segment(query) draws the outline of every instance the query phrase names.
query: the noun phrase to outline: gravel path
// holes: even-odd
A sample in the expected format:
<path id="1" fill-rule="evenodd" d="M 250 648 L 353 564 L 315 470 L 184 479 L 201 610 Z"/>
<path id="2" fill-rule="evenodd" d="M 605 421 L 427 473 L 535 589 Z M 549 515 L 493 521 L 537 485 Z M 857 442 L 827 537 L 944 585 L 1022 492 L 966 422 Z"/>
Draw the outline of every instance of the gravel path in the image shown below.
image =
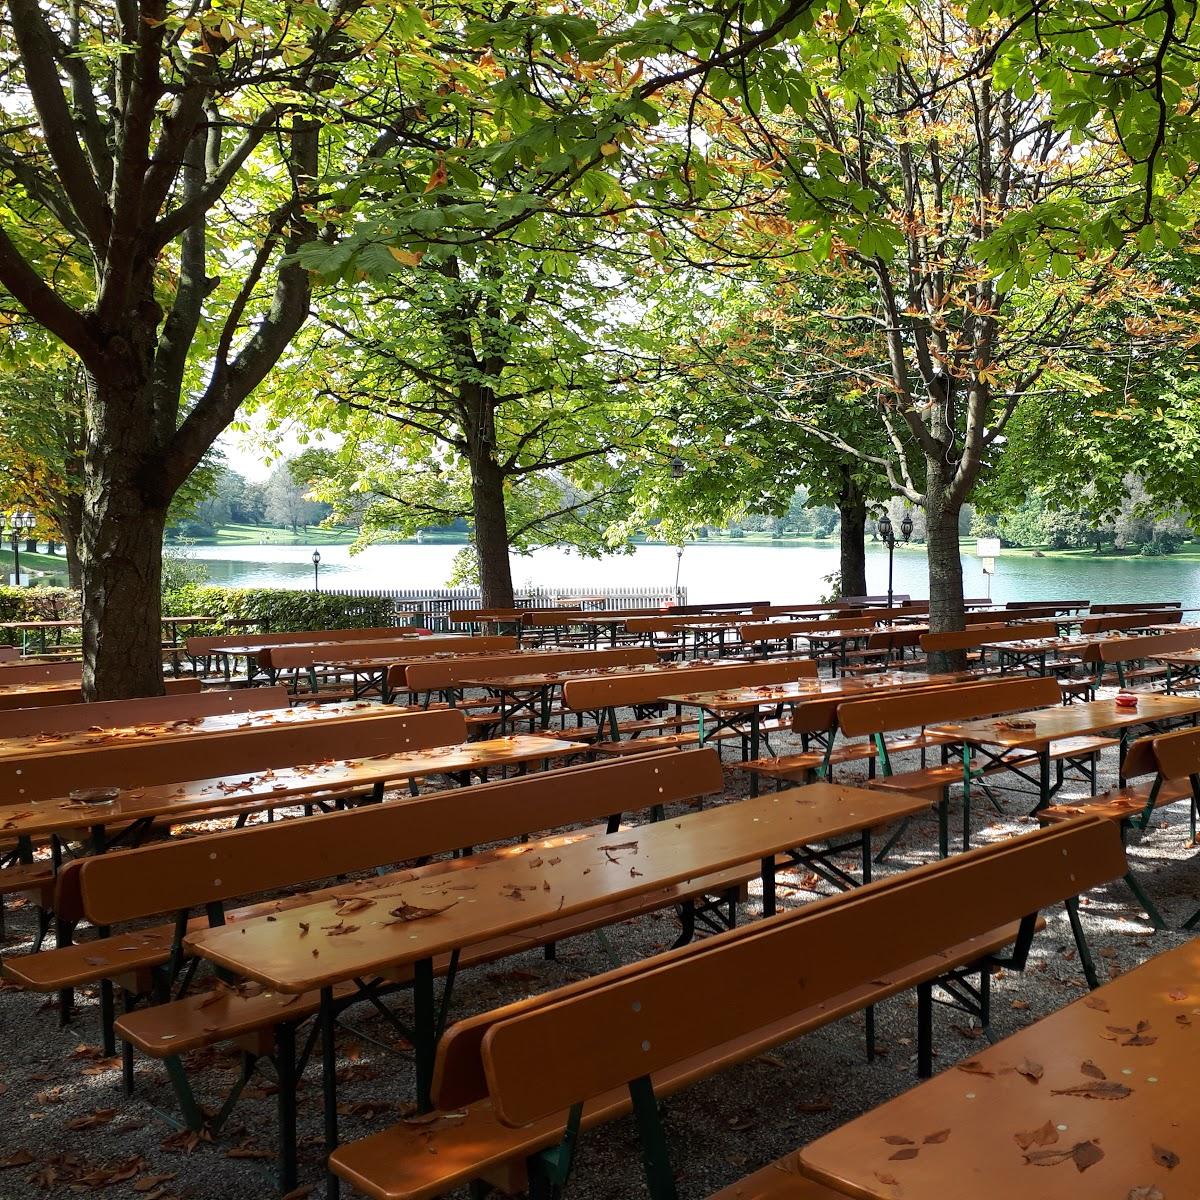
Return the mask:
<path id="1" fill-rule="evenodd" d="M 53 1001 L 0 985 L 0 1199 L 99 1191 L 151 1200 L 198 1198 L 260 1200 L 275 1194 L 273 1167 L 275 1104 L 270 1081 L 256 1077 L 228 1126 L 210 1143 L 175 1131 L 160 1113 L 175 1110 L 161 1064 L 139 1059 L 134 1098 L 122 1096 L 118 1060 L 105 1060 L 100 1053 L 97 996 L 91 988 L 80 992 L 78 1014 L 69 1027 L 60 1028 Z M 667 1100 L 665 1118 L 683 1199 L 697 1200 L 911 1086 L 915 1080 L 915 998 L 906 994 L 876 1010 L 880 1057 L 866 1062 L 862 1016 L 847 1018 Z M 1001 1037 L 1078 997 L 1086 988 L 1062 909 L 1047 912 L 1048 926 L 1036 939 L 1024 974 L 1002 972 L 993 983 L 993 1028 Z M 343 1139 L 363 1136 L 406 1114 L 412 1089 L 411 1059 L 403 1052 L 385 1052 L 345 1031 L 340 1042 Z M 594 936 L 561 945 L 556 962 L 534 951 L 460 977 L 454 1012 L 461 1016 L 602 971 L 608 964 Z M 1146 834 L 1133 839 L 1129 855 L 1173 930 L 1200 905 L 1200 881 L 1193 868 L 1185 805 L 1162 812 Z M 1175 931 L 1155 933 L 1119 882 L 1084 899 L 1084 920 L 1101 975 L 1114 976 L 1185 939 Z M 644 1194 L 636 1134 L 628 1119 L 584 1137 L 570 1192 L 581 1200 L 627 1200 Z M 321 1194 L 320 1085 L 311 1065 L 301 1090 L 301 1187 L 292 1197 Z M 975 805 L 972 844 L 1012 837 L 1031 827 L 1029 790 L 996 790 L 1006 813 Z M 610 930 L 609 939 L 625 963 L 663 950 L 678 932 L 673 914 L 658 914 Z M 981 1034 L 961 1012 L 935 1011 L 935 1070 L 976 1052 Z M 219 1048 L 189 1057 L 193 1070 L 201 1070 L 201 1099 L 212 1105 L 237 1074 L 238 1054 Z M 901 870 L 936 857 L 936 819 L 915 820 L 884 870 Z M 791 872 L 779 874 L 780 907 L 803 904 L 831 890 L 813 877 Z M 10 901 L 7 955 L 29 950 L 33 911 Z M 373 1038 L 394 1039 L 377 1017 L 355 1011 L 347 1020 Z M 728 771 L 726 800 L 746 791 L 741 772 Z M 740 918 L 753 921 L 762 909 L 754 886 Z M 1115 754 L 1107 753 L 1103 785 L 1114 783 Z M 791 749 L 787 739 L 773 739 L 775 753 Z M 858 774 L 843 768 L 838 779 L 850 783 Z M 1064 794 L 1086 795 L 1082 782 Z M 952 802 L 952 831 L 960 815 Z M 917 762 L 899 758 L 897 770 Z"/>

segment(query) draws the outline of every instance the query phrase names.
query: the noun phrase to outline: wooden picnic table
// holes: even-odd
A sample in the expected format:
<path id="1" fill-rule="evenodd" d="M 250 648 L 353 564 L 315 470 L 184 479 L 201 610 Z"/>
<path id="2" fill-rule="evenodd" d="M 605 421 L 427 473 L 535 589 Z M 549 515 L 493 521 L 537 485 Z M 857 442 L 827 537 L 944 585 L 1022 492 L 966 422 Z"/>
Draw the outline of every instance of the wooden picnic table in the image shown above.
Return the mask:
<path id="1" fill-rule="evenodd" d="M 1167 693 L 1172 694 L 1177 684 L 1195 683 L 1200 680 L 1200 648 L 1190 650 L 1182 650 L 1166 654 L 1156 654 L 1148 656 L 1149 660 L 1164 664 L 1167 668 L 1165 687 Z"/>
<path id="2" fill-rule="evenodd" d="M 804 679 L 781 684 L 755 686 L 700 693 L 666 695 L 661 698 L 666 703 L 699 709 L 699 740 L 702 745 L 705 739 L 705 713 L 715 718 L 714 734 L 739 719 L 748 721 L 748 759 L 758 759 L 761 737 L 761 715 L 764 707 L 780 708 L 824 697 L 861 698 L 875 693 L 959 682 L 964 677 L 955 675 L 945 676 L 913 671 L 893 671 L 864 676 L 823 679 Z M 752 775 L 751 786 L 756 787 L 756 776 Z"/>
<path id="3" fill-rule="evenodd" d="M 1027 669 L 1035 667 L 1040 675 L 1047 674 L 1047 665 L 1060 655 L 1076 653 L 1103 639 L 1096 635 L 1061 636 L 1033 638 L 990 643 L 982 649 L 993 651 L 998 655 L 1002 671 L 1011 667 Z"/>
<path id="4" fill-rule="evenodd" d="M 0 684 L 0 710 L 78 702 L 82 697 L 82 685 L 79 679 L 73 680 L 50 680 L 18 684 Z"/>
<path id="5" fill-rule="evenodd" d="M 331 1151 L 338 1145 L 334 987 L 376 979 L 402 968 L 412 968 L 414 1013 L 412 1035 L 416 1060 L 418 1102 L 426 1108 L 439 1024 L 434 988 L 434 958 L 562 918 L 670 887 L 698 877 L 760 861 L 764 874 L 764 908 L 773 907 L 774 862 L 777 853 L 853 834 L 862 836 L 865 863 L 870 863 L 869 830 L 928 807 L 924 801 L 884 792 L 819 783 L 738 802 L 604 836 L 588 837 L 545 854 L 532 845 L 525 854 L 485 859 L 444 876 L 355 892 L 355 902 L 370 901 L 350 916 L 337 916 L 337 901 L 324 901 L 189 934 L 184 941 L 186 950 L 239 977 L 288 995 L 320 990 L 326 1146 Z M 457 960 L 452 959 L 445 987 L 451 989 Z"/>
<path id="6" fill-rule="evenodd" d="M 148 722 L 118 727 L 95 726 L 87 729 L 36 734 L 12 738 L 0 738 L 0 759 L 58 756 L 77 751 L 147 739 L 193 738 L 240 732 L 251 734 L 255 731 L 279 725 L 340 722 L 352 718 L 360 720 L 376 715 L 388 717 L 401 710 L 366 701 L 323 704 L 309 704 L 292 707 L 219 714 L 168 721 Z"/>
<path id="7" fill-rule="evenodd" d="M 40 650 L 44 654 L 47 646 L 47 633 L 54 630 L 56 644 L 61 643 L 62 633 L 65 629 L 82 629 L 82 619 L 61 619 L 57 620 L 43 620 L 9 621 L 0 622 L 0 629 L 6 629 L 28 633 L 37 633 Z M 22 651 L 25 651 L 26 639 L 22 636 Z"/>
<path id="8" fill-rule="evenodd" d="M 968 748 L 1000 747 L 1001 751 L 1026 750 L 1037 755 L 1039 762 L 1039 799 L 1034 811 L 1044 808 L 1052 796 L 1050 777 L 1050 752 L 1052 743 L 1068 739 L 1120 731 L 1120 756 L 1123 761 L 1130 731 L 1140 725 L 1156 726 L 1165 721 L 1197 717 L 1200 713 L 1200 698 L 1139 692 L 1136 708 L 1118 707 L 1115 698 L 1102 699 L 957 723 L 949 722 L 930 726 L 930 732 L 945 735 L 969 754 Z M 1012 720 L 1033 721 L 1033 728 L 1012 728 Z"/>
<path id="9" fill-rule="evenodd" d="M 462 686 L 484 689 L 496 697 L 500 708 L 500 727 L 505 729 L 506 723 L 522 711 L 537 712 L 542 730 L 549 727 L 553 694 L 565 683 L 572 680 L 676 671 L 681 672 L 707 667 L 722 666 L 725 662 L 715 659 L 693 659 L 685 661 L 663 662 L 594 668 L 582 668 L 553 672 L 532 672 L 511 676 L 461 680 Z"/>
<path id="10" fill-rule="evenodd" d="M 802 1175 L 859 1200 L 938 1200 L 961 1197 L 973 1200 L 1171 1200 L 1200 1196 L 1200 1159 L 1192 1140 L 1199 1132 L 1195 1082 L 1200 1073 L 1200 944 L 1194 941 L 1161 953 L 1090 994 L 859 1117 L 799 1151 L 797 1158 Z M 810 1185 L 797 1175 L 795 1196 L 809 1196 Z M 790 1195 L 788 1186 L 771 1189 L 772 1198 Z"/>
<path id="11" fill-rule="evenodd" d="M 536 735 L 521 735 L 471 743 L 341 761 L 307 764 L 165 785 L 121 789 L 115 802 L 99 805 L 58 798 L 0 810 L 0 833 L 7 837 L 35 842 L 86 828 L 93 846 L 103 846 L 106 832 L 112 826 L 135 826 L 127 839 L 136 841 L 139 832 L 154 822 L 164 822 L 185 814 L 202 817 L 205 808 L 250 809 L 296 803 L 321 791 L 375 790 L 380 798 L 385 786 L 436 774 L 467 778 L 470 773 L 579 754 L 580 744 Z"/>

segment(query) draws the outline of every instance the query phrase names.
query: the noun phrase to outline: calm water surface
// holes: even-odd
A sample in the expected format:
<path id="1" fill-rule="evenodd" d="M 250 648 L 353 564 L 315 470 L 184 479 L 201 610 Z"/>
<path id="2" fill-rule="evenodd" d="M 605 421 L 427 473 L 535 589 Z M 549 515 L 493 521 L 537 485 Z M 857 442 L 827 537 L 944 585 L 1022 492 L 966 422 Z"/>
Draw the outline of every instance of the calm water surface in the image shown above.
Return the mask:
<path id="1" fill-rule="evenodd" d="M 1166 558 L 1107 560 L 1000 557 L 990 593 L 997 601 L 1048 598 L 1076 598 L 1103 601 L 1172 599 L 1200 606 L 1200 564 Z M 679 580 L 692 602 L 763 600 L 800 603 L 818 600 L 828 590 L 823 578 L 838 568 L 838 549 L 833 542 L 829 547 L 719 544 L 687 546 L 680 562 Z M 589 560 L 556 548 L 513 557 L 513 576 L 517 588 L 539 585 L 582 592 L 601 587 L 673 588 L 677 562 L 675 547 L 643 544 L 630 553 Z M 321 585 L 331 588 L 421 589 L 445 587 L 459 545 L 376 545 L 352 556 L 346 546 L 321 546 Z M 188 553 L 205 562 L 212 582 L 237 586 L 312 587 L 311 548 L 300 546 L 247 546 L 243 547 L 193 547 Z M 928 596 L 926 557 L 922 549 L 896 551 L 894 591 L 920 597 Z M 887 554 L 880 546 L 867 550 L 867 583 L 871 594 L 887 592 Z M 987 596 L 989 587 L 976 558 L 963 556 L 966 595 Z"/>

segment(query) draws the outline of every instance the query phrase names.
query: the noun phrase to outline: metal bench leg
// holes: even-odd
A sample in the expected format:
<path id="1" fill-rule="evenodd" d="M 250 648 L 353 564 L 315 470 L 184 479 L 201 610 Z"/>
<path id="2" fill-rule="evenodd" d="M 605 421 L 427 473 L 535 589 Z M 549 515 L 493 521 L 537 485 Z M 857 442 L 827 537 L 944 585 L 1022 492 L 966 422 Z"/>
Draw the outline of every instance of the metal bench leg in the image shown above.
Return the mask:
<path id="1" fill-rule="evenodd" d="M 278 1082 L 277 1105 L 278 1129 L 278 1178 L 281 1195 L 295 1190 L 298 1174 L 297 1149 L 297 1108 L 296 1033 L 294 1024 L 276 1025 L 274 1032 L 274 1060 Z"/>
<path id="2" fill-rule="evenodd" d="M 917 985 L 917 1065 L 919 1078 L 926 1079 L 932 1075 L 932 1026 L 933 1004 L 932 992 L 933 986 L 930 981 Z"/>
<path id="3" fill-rule="evenodd" d="M 1154 929 L 1165 929 L 1165 923 L 1160 913 L 1131 870 L 1126 873 L 1124 877 L 1125 882 L 1146 913 Z"/>
<path id="4" fill-rule="evenodd" d="M 1096 973 L 1095 966 L 1083 929 L 1078 910 L 1078 897 L 1070 897 L 1064 901 L 1075 942 L 1081 966 L 1090 989 L 1094 989 L 1099 986 L 1099 981 Z"/>
<path id="5" fill-rule="evenodd" d="M 873 1062 L 876 1057 L 876 1036 L 875 1005 L 866 1007 L 865 1014 L 865 1033 L 867 1058 L 868 1062 Z"/>

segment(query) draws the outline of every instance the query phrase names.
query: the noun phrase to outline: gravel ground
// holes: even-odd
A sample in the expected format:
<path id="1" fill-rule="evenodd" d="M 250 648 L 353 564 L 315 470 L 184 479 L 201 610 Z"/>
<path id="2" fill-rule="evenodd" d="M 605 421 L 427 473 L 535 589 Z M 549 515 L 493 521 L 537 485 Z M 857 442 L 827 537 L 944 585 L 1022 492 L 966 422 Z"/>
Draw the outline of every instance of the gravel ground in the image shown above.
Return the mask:
<path id="1" fill-rule="evenodd" d="M 95 1189 L 152 1200 L 199 1198 L 258 1200 L 275 1193 L 273 1160 L 275 1104 L 269 1080 L 257 1077 L 225 1130 L 210 1143 L 179 1133 L 160 1114 L 175 1110 L 161 1064 L 139 1059 L 134 1098 L 122 1096 L 118 1062 L 100 1054 L 97 993 L 85 989 L 73 1024 L 61 1029 L 53 1002 L 0 985 L 0 1198 L 73 1194 Z M 876 1012 L 880 1057 L 866 1062 L 862 1016 L 847 1018 L 668 1099 L 665 1118 L 683 1198 L 697 1200 L 913 1085 L 915 1078 L 915 1000 L 908 994 L 884 1003 Z M 1078 997 L 1086 989 L 1064 912 L 1051 910 L 1023 974 L 1001 973 L 993 983 L 993 1030 L 1001 1037 Z M 412 1089 L 411 1060 L 403 1053 L 386 1052 L 344 1030 L 340 1041 L 342 1136 L 346 1141 L 379 1129 L 406 1113 Z M 602 971 L 609 965 L 594 936 L 561 945 L 556 963 L 534 951 L 463 975 L 456 986 L 455 1014 L 461 1016 Z M 1129 854 L 1170 926 L 1177 928 L 1200 903 L 1184 804 L 1161 813 L 1147 833 L 1134 839 Z M 1084 920 L 1101 975 L 1113 976 L 1184 940 L 1180 932 L 1154 932 L 1119 882 L 1085 898 Z M 631 1120 L 585 1135 L 570 1193 L 581 1200 L 617 1200 L 644 1195 L 637 1141 Z M 292 1197 L 321 1193 L 320 1081 L 311 1064 L 301 1089 L 301 1187 Z M 1006 813 L 976 804 L 972 842 L 977 845 L 1027 831 L 1031 792 L 1008 788 L 996 791 Z M 608 938 L 625 963 L 667 948 L 678 930 L 673 914 L 659 914 L 612 929 Z M 935 1013 L 936 1070 L 975 1053 L 982 1035 L 962 1013 L 939 1008 Z M 237 1074 L 237 1054 L 220 1049 L 191 1056 L 204 1102 L 213 1103 Z M 936 819 L 914 821 L 884 870 L 901 870 L 936 857 Z M 831 890 L 812 876 L 791 871 L 779 874 L 780 907 L 803 904 Z M 16 903 L 10 908 L 6 954 L 29 950 L 33 911 Z M 366 1036 L 389 1038 L 379 1019 L 357 1010 L 346 1018 Z M 725 796 L 728 801 L 745 793 L 741 772 L 729 771 Z M 754 886 L 740 918 L 753 921 L 762 909 Z M 1115 753 L 1107 753 L 1103 785 L 1114 783 Z M 1081 782 L 1064 790 L 1066 796 L 1087 794 Z M 790 749 L 788 738 L 776 739 L 775 753 Z M 951 831 L 959 820 L 958 805 L 951 803 Z M 846 767 L 838 778 L 849 783 L 857 773 Z M 917 763 L 900 757 L 896 769 Z"/>

